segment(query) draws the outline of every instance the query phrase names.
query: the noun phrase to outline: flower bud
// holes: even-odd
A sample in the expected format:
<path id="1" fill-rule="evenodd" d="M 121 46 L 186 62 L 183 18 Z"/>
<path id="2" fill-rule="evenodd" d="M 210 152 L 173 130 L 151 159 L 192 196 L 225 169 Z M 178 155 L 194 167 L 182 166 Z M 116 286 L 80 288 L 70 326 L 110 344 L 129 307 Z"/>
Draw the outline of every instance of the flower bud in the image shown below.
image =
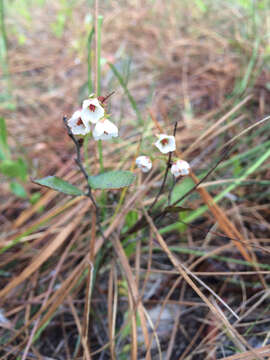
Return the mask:
<path id="1" fill-rule="evenodd" d="M 190 171 L 190 167 L 189 163 L 183 160 L 177 160 L 171 167 L 171 172 L 175 178 L 182 176 L 189 175 Z"/>
<path id="2" fill-rule="evenodd" d="M 136 165 L 140 168 L 142 172 L 146 173 L 150 171 L 152 167 L 152 163 L 149 157 L 143 155 L 136 158 Z"/>

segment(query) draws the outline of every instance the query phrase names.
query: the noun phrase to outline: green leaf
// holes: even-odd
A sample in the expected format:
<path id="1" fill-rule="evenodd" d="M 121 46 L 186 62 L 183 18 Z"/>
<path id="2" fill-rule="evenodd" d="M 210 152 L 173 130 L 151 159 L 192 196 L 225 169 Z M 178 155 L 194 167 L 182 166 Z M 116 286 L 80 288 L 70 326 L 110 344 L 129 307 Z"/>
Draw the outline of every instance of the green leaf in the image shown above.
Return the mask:
<path id="1" fill-rule="evenodd" d="M 18 177 L 23 181 L 25 182 L 27 179 L 27 165 L 26 161 L 21 158 L 20 158 L 16 161 L 18 168 L 18 173 L 17 177 Z"/>
<path id="2" fill-rule="evenodd" d="M 3 117 L 0 117 L 0 140 L 2 144 L 7 145 L 7 133 L 5 121 Z"/>
<path id="3" fill-rule="evenodd" d="M 83 191 L 79 189 L 71 184 L 55 176 L 50 176 L 40 179 L 36 179 L 32 181 L 35 183 L 63 193 L 69 195 L 79 196 L 84 195 Z"/>
<path id="4" fill-rule="evenodd" d="M 207 7 L 204 1 L 202 0 L 194 0 L 196 5 L 202 13 L 205 13 L 207 11 Z"/>
<path id="5" fill-rule="evenodd" d="M 24 160 L 20 158 L 21 159 L 15 160 L 17 161 L 9 160 L 3 160 L 0 164 L 0 172 L 5 175 L 14 178 L 18 178 L 22 180 L 22 181 L 26 181 L 27 177 L 27 166 Z"/>
<path id="6" fill-rule="evenodd" d="M 36 204 L 40 199 L 41 197 L 41 193 L 39 192 L 35 192 L 35 193 L 31 195 L 29 200 L 32 205 Z"/>
<path id="7" fill-rule="evenodd" d="M 90 186 L 94 189 L 118 189 L 124 187 L 126 187 L 132 184 L 135 178 L 135 176 L 132 172 L 128 171 L 123 171 L 119 170 L 121 171 L 112 171 L 89 177 L 89 182 Z"/>
<path id="8" fill-rule="evenodd" d="M 19 183 L 15 182 L 11 182 L 10 184 L 10 188 L 13 193 L 17 196 L 22 198 L 26 198 L 27 196 L 27 194 L 23 186 Z"/>
<path id="9" fill-rule="evenodd" d="M 176 213 L 188 211 L 193 211 L 193 209 L 180 206 L 168 206 L 163 210 L 170 213 Z"/>
<path id="10" fill-rule="evenodd" d="M 5 119 L 2 117 L 0 117 L 0 160 L 5 160 L 3 159 L 9 158 L 10 154 L 9 149 L 7 142 L 7 133 Z"/>
<path id="11" fill-rule="evenodd" d="M 193 181 L 188 177 L 185 177 L 181 182 L 174 187 L 172 192 L 171 201 L 173 203 L 179 198 L 189 191 L 194 185 Z M 184 200 L 177 204 L 179 206 L 181 206 L 186 200 L 185 198 Z"/>
<path id="12" fill-rule="evenodd" d="M 5 175 L 13 178 L 17 178 L 23 180 L 21 181 L 26 181 L 27 177 L 27 167 L 26 163 L 23 159 L 20 159 L 16 160 L 3 160 L 0 164 L 0 172 Z"/>
<path id="13" fill-rule="evenodd" d="M 139 127 L 140 126 L 144 124 L 140 111 L 135 100 L 129 91 L 126 84 L 124 79 L 117 69 L 113 64 L 109 63 L 108 63 L 113 73 L 119 82 L 123 89 L 132 107 L 136 114 L 138 122 Z"/>

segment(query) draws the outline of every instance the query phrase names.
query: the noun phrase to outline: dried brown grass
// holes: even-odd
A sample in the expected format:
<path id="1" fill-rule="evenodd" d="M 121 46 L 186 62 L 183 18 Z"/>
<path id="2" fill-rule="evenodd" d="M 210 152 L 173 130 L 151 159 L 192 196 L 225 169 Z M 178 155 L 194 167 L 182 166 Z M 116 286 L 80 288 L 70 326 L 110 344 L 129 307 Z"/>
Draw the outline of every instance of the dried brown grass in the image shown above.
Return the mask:
<path id="1" fill-rule="evenodd" d="M 34 205 L 16 200 L 4 190 L 1 207 L 3 232 L 0 241 L 1 247 L 15 245 L 1 255 L 1 266 L 9 276 L 1 279 L 0 302 L 10 323 L 9 327 L 11 335 L 2 351 L 3 358 L 23 353 L 28 346 L 32 357 L 41 358 L 46 354 L 54 358 L 71 358 L 70 352 L 75 350 L 75 341 L 71 338 L 80 335 L 86 359 L 97 358 L 101 355 L 116 359 L 125 343 L 133 360 L 144 356 L 149 359 L 161 358 L 159 350 L 165 350 L 167 359 L 187 359 L 216 358 L 215 352 L 225 338 L 224 333 L 236 343 L 242 354 L 222 357 L 226 359 L 262 359 L 269 356 L 269 345 L 255 349 L 247 341 L 237 323 L 232 323 L 229 314 L 204 293 L 205 289 L 190 276 L 190 272 L 198 277 L 207 276 L 217 295 L 240 312 L 242 320 L 262 315 L 268 291 L 257 285 L 261 291 L 249 286 L 243 277 L 254 283 L 258 276 L 266 289 L 269 271 L 243 271 L 211 260 L 209 256 L 226 254 L 238 258 L 237 248 L 246 260 L 253 262 L 257 255 L 265 261 L 265 257 L 251 245 L 255 243 L 267 249 L 269 209 L 263 204 L 249 204 L 248 222 L 256 220 L 255 230 L 262 224 L 265 230 L 257 233 L 246 225 L 244 209 L 216 207 L 203 187 L 199 188 L 204 203 L 208 204 L 211 211 L 206 215 L 202 225 L 207 229 L 217 221 L 221 230 L 232 239 L 232 244 L 219 240 L 211 248 L 206 234 L 191 227 L 187 233 L 187 246 L 191 248 L 202 247 L 207 253 L 201 257 L 176 255 L 169 247 L 180 244 L 179 232 L 161 236 L 151 218 L 146 214 L 150 229 L 147 259 L 139 235 L 136 250 L 128 257 L 119 238 L 127 215 L 132 209 L 142 214 L 161 178 L 155 162 L 153 174 L 138 181 L 137 186 L 126 192 L 123 204 L 116 216 L 103 224 L 107 226 L 105 233 L 106 241 L 92 229 L 92 245 L 95 237 L 95 246 L 89 259 L 89 220 L 94 221 L 88 201 L 81 198 L 68 200 L 52 191 L 41 190 L 41 199 Z M 174 13 L 180 4 L 174 0 L 151 3 L 112 1 L 100 10 L 105 16 L 103 36 L 103 56 L 117 65 L 127 53 L 133 57 L 129 88 L 142 109 L 143 117 L 147 122 L 148 112 L 145 100 L 153 86 L 155 90 L 151 107 L 156 124 L 170 132 L 173 121 L 178 120 L 177 143 L 181 152 L 190 159 L 199 155 L 221 132 L 236 136 L 249 115 L 247 111 L 230 126 L 226 121 L 232 114 L 249 105 L 251 116 L 256 118 L 269 112 L 269 93 L 265 90 L 268 74 L 266 70 L 258 78 L 251 94 L 236 106 L 226 98 L 241 70 L 241 60 L 231 49 L 226 26 L 219 34 L 212 26 L 218 19 L 207 22 L 201 20 L 187 2 L 181 6 L 181 13 Z M 88 10 L 84 5 L 77 5 L 62 38 L 58 40 L 50 31 L 50 24 L 59 5 L 49 1 L 44 12 L 34 6 L 32 30 L 27 32 L 27 45 L 19 46 L 11 39 L 9 58 L 14 92 L 18 105 L 16 112 L 1 111 L 7 120 L 13 149 L 23 148 L 34 169 L 40 176 L 54 173 L 78 185 L 83 182 L 72 159 L 72 151 L 63 128 L 61 118 L 64 113 L 71 114 L 79 102 L 79 92 L 86 76 L 85 52 L 72 50 L 72 39 L 80 39 L 84 45 L 88 29 L 80 24 Z M 104 148 L 105 167 L 121 166 L 119 159 L 124 151 L 126 167 L 130 167 L 138 146 L 140 135 L 134 125 L 135 117 L 121 90 L 112 97 L 110 112 L 117 118 L 123 110 L 123 142 L 112 149 L 109 145 Z M 158 325 L 167 305 L 175 305 L 179 309 L 166 341 L 158 331 Z M 92 277 L 90 270 L 94 257 L 102 253 L 90 307 L 84 305 L 85 292 L 90 291 L 90 277 L 86 288 L 86 269 Z M 103 88 L 106 93 L 117 84 L 108 80 L 109 69 L 105 66 L 103 70 Z M 87 314 L 91 309 L 90 327 L 82 323 L 84 308 Z M 150 312 L 161 305 L 161 310 L 152 325 Z M 235 287 L 228 281 L 233 275 L 239 277 L 241 285 Z M 33 335 L 49 322 L 37 342 L 33 341 Z M 240 38 L 239 43 L 250 53 L 250 45 Z M 127 325 L 131 325 L 130 338 L 124 336 Z M 195 313 L 189 318 L 185 316 L 188 306 Z M 91 156 L 90 167 L 97 172 L 97 166 Z M 116 207 L 114 200 L 119 195 L 112 191 L 112 207 Z M 247 302 L 254 296 L 259 298 L 252 306 Z M 139 323 L 142 332 L 145 346 L 141 346 Z M 27 191 L 32 192 L 38 189 L 29 183 Z M 162 249 L 162 254 L 156 255 L 157 242 Z M 155 339 L 157 346 L 151 353 L 151 344 Z M 2 327 L 0 332 L 4 339 L 7 333 Z M 151 287 L 157 290 L 148 298 Z M 195 293 L 186 286 L 184 280 L 192 287 Z M 79 349 L 75 357 L 82 358 Z M 195 199 L 195 207 L 202 201 Z M 88 330 L 90 346 L 86 342 Z M 80 63 L 73 62 L 78 56 Z M 167 255 L 172 264 L 167 264 Z M 225 280 L 218 281 L 223 274 Z M 43 206 L 43 213 L 37 212 Z M 234 305 L 241 300 L 241 306 Z"/>

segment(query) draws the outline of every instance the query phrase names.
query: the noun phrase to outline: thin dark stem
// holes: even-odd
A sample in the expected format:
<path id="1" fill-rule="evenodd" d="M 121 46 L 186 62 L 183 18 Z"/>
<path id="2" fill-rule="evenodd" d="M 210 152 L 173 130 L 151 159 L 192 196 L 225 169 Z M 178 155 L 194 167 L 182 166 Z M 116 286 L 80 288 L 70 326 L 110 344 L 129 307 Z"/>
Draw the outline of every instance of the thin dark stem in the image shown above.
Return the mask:
<path id="1" fill-rule="evenodd" d="M 76 152 L 77 157 L 76 157 L 75 161 L 86 180 L 87 186 L 87 192 L 85 195 L 90 198 L 96 210 L 97 211 L 98 211 L 98 207 L 92 195 L 92 191 L 91 187 L 89 183 L 89 176 L 87 172 L 82 163 L 80 150 L 81 146 L 79 142 L 75 137 L 72 132 L 67 123 L 67 118 L 65 115 L 63 118 L 63 121 L 67 130 L 69 136 L 75 144 Z"/>
<path id="2" fill-rule="evenodd" d="M 221 157 L 217 162 L 206 174 L 203 178 L 186 193 L 181 197 L 177 199 L 174 203 L 171 204 L 171 206 L 175 206 L 176 205 L 185 198 L 189 195 L 195 190 L 197 189 L 199 185 L 205 181 L 208 177 L 218 166 L 229 154 L 231 149 L 231 147 L 228 147 L 222 152 Z"/>
<path id="3" fill-rule="evenodd" d="M 177 182 L 177 178 L 173 177 L 173 183 L 170 189 L 169 188 L 168 199 L 168 206 L 170 205 L 171 201 L 172 193 L 175 186 Z"/>
<path id="4" fill-rule="evenodd" d="M 85 168 L 84 167 L 82 162 L 80 150 L 81 146 L 79 142 L 75 137 L 72 132 L 67 123 L 67 117 L 65 116 L 64 115 L 63 120 L 64 124 L 67 130 L 69 137 L 71 138 L 75 145 L 76 151 L 76 157 L 75 161 L 80 170 L 84 176 L 86 181 L 87 187 L 87 193 L 85 193 L 85 196 L 89 198 L 95 208 L 97 220 L 97 224 L 102 237 L 105 242 L 106 238 L 104 234 L 100 223 L 99 216 L 99 208 L 92 194 L 92 190 L 88 180 L 89 180 L 89 176 Z"/>
<path id="5" fill-rule="evenodd" d="M 103 103 L 107 101 L 115 92 L 116 91 L 112 91 L 110 94 L 105 97 L 99 96 L 99 99 L 101 103 Z"/>
<path id="6" fill-rule="evenodd" d="M 152 209 L 157 202 L 164 189 L 167 179 L 169 170 L 171 166 L 171 162 L 172 154 L 174 152 L 170 152 L 168 157 L 166 170 L 165 173 L 162 184 L 156 197 L 153 202 L 150 206 L 148 210 L 148 212 Z M 173 136 L 175 136 L 177 128 L 177 121 L 174 126 Z"/>
<path id="7" fill-rule="evenodd" d="M 217 162 L 197 184 L 196 184 L 187 192 L 170 205 L 170 208 L 176 205 L 183 200 L 198 188 L 199 185 L 205 181 L 208 177 L 229 154 L 231 150 L 232 146 L 227 146 L 224 150 L 221 155 L 221 157 Z M 122 237 L 129 235 L 142 229 L 147 225 L 147 223 L 144 217 L 144 216 L 138 220 L 126 233 L 122 234 Z M 153 221 L 155 221 L 165 216 L 168 212 L 168 207 L 166 206 L 162 211 L 157 214 L 153 216 Z"/>

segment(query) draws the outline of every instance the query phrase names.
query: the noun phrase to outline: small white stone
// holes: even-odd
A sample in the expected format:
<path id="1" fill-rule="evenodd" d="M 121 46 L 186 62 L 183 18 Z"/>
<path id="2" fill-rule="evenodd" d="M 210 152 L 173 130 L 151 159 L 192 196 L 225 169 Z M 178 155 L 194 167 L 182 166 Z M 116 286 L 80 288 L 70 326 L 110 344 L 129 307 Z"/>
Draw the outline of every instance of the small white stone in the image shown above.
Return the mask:
<path id="1" fill-rule="evenodd" d="M 67 121 L 67 123 L 71 130 L 74 135 L 85 135 L 91 131 L 89 123 L 84 123 L 82 119 L 82 112 L 83 111 L 79 110 L 75 112 L 74 113 L 71 118 Z"/>
<path id="2" fill-rule="evenodd" d="M 189 163 L 183 160 L 177 160 L 176 163 L 173 164 L 171 168 L 171 173 L 172 173 L 174 177 L 184 176 L 189 175 L 190 171 L 190 167 Z"/>
<path id="3" fill-rule="evenodd" d="M 143 155 L 136 158 L 136 165 L 140 168 L 142 172 L 146 173 L 150 171 L 152 167 L 152 163 L 149 157 Z"/>
<path id="4" fill-rule="evenodd" d="M 155 144 L 155 145 L 161 152 L 165 154 L 176 150 L 175 137 L 164 134 L 160 134 L 158 135 L 158 139 Z"/>
<path id="5" fill-rule="evenodd" d="M 82 121 L 83 121 L 85 125 L 90 122 L 95 124 L 96 123 L 101 119 L 104 117 L 105 112 L 103 106 L 102 106 L 97 98 L 90 98 L 88 99 L 83 101 L 82 112 Z"/>
<path id="6" fill-rule="evenodd" d="M 112 138 L 113 137 L 117 137 L 118 135 L 118 130 L 117 126 L 107 119 L 103 119 L 97 122 L 93 131 L 93 136 L 95 140 L 108 140 Z"/>

